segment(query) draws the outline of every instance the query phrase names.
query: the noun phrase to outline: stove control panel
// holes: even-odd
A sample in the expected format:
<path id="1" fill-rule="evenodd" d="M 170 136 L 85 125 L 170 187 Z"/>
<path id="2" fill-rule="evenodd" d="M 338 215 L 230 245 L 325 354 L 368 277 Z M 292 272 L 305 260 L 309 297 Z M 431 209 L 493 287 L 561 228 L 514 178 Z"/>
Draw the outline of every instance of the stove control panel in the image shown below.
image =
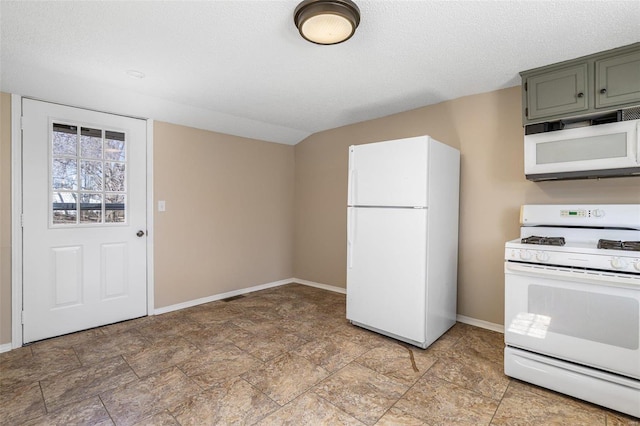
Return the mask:
<path id="1" fill-rule="evenodd" d="M 560 217 L 568 217 L 587 218 L 589 217 L 600 218 L 605 216 L 605 211 L 602 209 L 595 208 L 597 209 L 588 209 L 566 210 L 560 210 Z"/>
<path id="2" fill-rule="evenodd" d="M 521 206 L 520 217 L 520 224 L 525 227 L 534 226 L 589 227 L 596 227 L 622 229 L 624 228 L 640 230 L 640 204 L 606 204 L 592 205 L 582 204 L 560 205 L 550 204 L 546 205 L 540 204 L 530 204 Z"/>
<path id="3" fill-rule="evenodd" d="M 505 247 L 505 260 L 510 261 L 523 262 L 544 265 L 553 265 L 571 267 L 625 272 L 637 274 L 640 273 L 640 255 L 635 253 L 629 256 L 609 256 L 598 254 L 591 254 L 562 251 L 555 251 L 551 249 L 541 250 L 518 247 Z"/>

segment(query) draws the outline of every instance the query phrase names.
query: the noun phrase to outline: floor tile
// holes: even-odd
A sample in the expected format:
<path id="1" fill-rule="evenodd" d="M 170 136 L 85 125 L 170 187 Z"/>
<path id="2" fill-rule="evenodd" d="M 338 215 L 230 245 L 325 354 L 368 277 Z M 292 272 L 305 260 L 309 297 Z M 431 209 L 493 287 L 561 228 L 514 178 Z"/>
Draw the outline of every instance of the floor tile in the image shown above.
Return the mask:
<path id="1" fill-rule="evenodd" d="M 47 351 L 55 349 L 68 349 L 74 346 L 78 346 L 91 341 L 94 339 L 105 335 L 104 331 L 104 327 L 102 327 L 74 333 L 37 342 L 30 345 L 34 354 L 35 355 L 39 355 Z"/>
<path id="2" fill-rule="evenodd" d="M 21 387 L 57 374 L 74 369 L 80 366 L 80 362 L 73 348 L 52 348 L 45 351 L 40 351 L 36 354 L 30 356 L 26 351 L 23 356 L 7 358 L 7 360 L 0 363 L 0 393 L 11 391 L 14 387 Z"/>
<path id="3" fill-rule="evenodd" d="M 242 377 L 258 389 L 266 394 L 272 399 L 282 406 L 293 399 L 327 376 L 328 372 L 320 367 L 315 365 L 306 359 L 297 355 L 286 353 L 266 363 L 262 367 L 244 373 Z"/>
<path id="4" fill-rule="evenodd" d="M 244 352 L 231 344 L 199 355 L 178 365 L 181 370 L 196 383 L 204 389 L 224 380 L 241 374 L 251 369 L 259 367 L 261 363 L 258 359 Z"/>
<path id="5" fill-rule="evenodd" d="M 506 390 L 509 383 L 509 378 L 503 374 L 503 364 L 495 363 L 471 354 L 463 353 L 450 353 L 452 354 L 439 356 L 438 360 L 428 371 L 438 377 L 445 380 L 499 401 Z"/>
<path id="6" fill-rule="evenodd" d="M 205 328 L 204 326 L 190 319 L 184 314 L 177 314 L 174 312 L 173 312 L 157 316 L 154 321 L 146 323 L 137 329 L 143 336 L 152 339 L 165 339 L 168 337 L 177 337 L 182 336 L 188 332 L 201 330 Z"/>
<path id="7" fill-rule="evenodd" d="M 521 387 L 509 387 L 491 423 L 493 425 L 511 425 L 515 426 L 536 424 L 555 425 L 562 425 L 566 424 L 592 426 L 605 425 L 606 417 L 604 412 L 567 404 L 561 399 L 550 398 L 525 390 Z"/>
<path id="8" fill-rule="evenodd" d="M 152 415 L 183 402 L 191 396 L 200 392 L 200 388 L 177 368 L 173 368 L 108 391 L 102 394 L 101 398 L 107 410 L 117 425 L 131 425 Z"/>
<path id="9" fill-rule="evenodd" d="M 28 345 L 5 352 L 0 353 L 0 367 L 6 365 L 10 365 L 19 361 L 20 360 L 29 359 L 33 356 L 32 349 L 32 345 Z"/>
<path id="10" fill-rule="evenodd" d="M 261 323 L 248 320 L 241 321 L 232 321 L 237 328 L 237 332 L 233 334 L 228 335 L 228 340 L 243 350 L 251 354 L 262 361 L 267 361 L 285 352 L 296 348 L 308 342 L 296 334 L 285 331 L 281 328 L 277 322 L 267 321 Z"/>
<path id="11" fill-rule="evenodd" d="M 342 369 L 313 389 L 317 394 L 339 408 L 366 424 L 371 425 L 378 421 L 389 408 L 407 391 L 409 387 L 361 365 L 356 363 L 352 363 Z"/>
<path id="12" fill-rule="evenodd" d="M 382 335 L 354 325 L 352 325 L 345 321 L 340 320 L 339 324 L 329 330 L 328 335 L 345 339 L 348 339 L 353 342 L 368 348 L 373 348 L 392 340 L 392 339 Z"/>
<path id="13" fill-rule="evenodd" d="M 411 385 L 417 381 L 438 359 L 431 353 L 422 349 L 398 342 L 390 342 L 372 349 L 356 359 L 356 362 L 371 369 L 387 376 L 407 385 Z"/>
<path id="14" fill-rule="evenodd" d="M 97 396 L 103 392 L 136 380 L 137 377 L 121 356 L 117 356 L 97 364 L 81 367 L 49 378 L 41 381 L 42 390 L 48 410 L 50 411 L 73 402 L 80 401 L 92 396 Z"/>
<path id="15" fill-rule="evenodd" d="M 39 417 L 45 414 L 46 410 L 40 386 L 38 382 L 24 385 L 20 387 L 16 387 L 9 391 L 4 391 L 0 393 L 0 424 L 19 424 L 31 419 Z"/>
<path id="16" fill-rule="evenodd" d="M 196 347 L 185 339 L 171 336 L 162 340 L 155 340 L 150 344 L 133 353 L 123 355 L 124 359 L 139 377 L 143 377 L 148 375 L 168 368 L 193 358 L 202 352 Z"/>
<path id="17" fill-rule="evenodd" d="M 25 424 L 31 426 L 40 425 L 44 426 L 57 425 L 82 425 L 105 426 L 114 424 L 101 401 L 98 397 L 93 397 L 88 399 L 67 405 L 29 422 Z"/>
<path id="18" fill-rule="evenodd" d="M 405 414 L 423 421 L 430 425 L 488 425 L 498 406 L 499 402 L 436 377 L 429 371 L 395 404 L 395 408 Z"/>
<path id="19" fill-rule="evenodd" d="M 99 424 L 179 425 L 174 413 L 184 424 L 284 424 L 301 425 L 366 424 L 389 425 L 487 425 L 492 418 L 495 424 L 595 424 L 639 426 L 638 419 L 503 375 L 503 335 L 458 322 L 424 351 L 351 324 L 345 318 L 345 295 L 299 284 L 291 284 L 252 293 L 231 300 L 213 302 L 155 316 L 147 316 L 38 342 L 0 355 L 0 424 Z"/>
<path id="20" fill-rule="evenodd" d="M 454 346 L 454 351 L 503 365 L 504 359 L 504 336 L 500 333 L 487 330 L 480 330 L 473 333 L 468 333 L 459 339 Z"/>
<path id="21" fill-rule="evenodd" d="M 74 347 L 83 365 L 91 365 L 113 357 L 119 355 L 129 354 L 138 352 L 150 343 L 141 334 L 134 330 L 128 330 L 120 333 L 106 334 L 80 346 Z"/>
<path id="22" fill-rule="evenodd" d="M 213 325 L 225 322 L 237 317 L 241 317 L 245 314 L 242 309 L 231 306 L 222 302 L 218 301 L 191 308 L 189 308 L 185 314 L 191 320 L 203 325 Z"/>
<path id="23" fill-rule="evenodd" d="M 140 422 L 135 423 L 135 426 L 180 426 L 176 419 L 166 410 L 165 410 L 151 416 L 139 421 Z"/>
<path id="24" fill-rule="evenodd" d="M 198 347 L 201 351 L 206 352 L 234 343 L 227 337 L 234 336 L 239 330 L 243 333 L 247 333 L 230 322 L 222 322 L 217 324 L 206 326 L 199 330 L 190 330 L 183 333 L 181 337 Z"/>
<path id="25" fill-rule="evenodd" d="M 375 425 L 378 426 L 429 426 L 427 423 L 415 417 L 409 415 L 396 408 L 392 407 L 391 409 L 386 412 L 383 416 Z"/>
<path id="26" fill-rule="evenodd" d="M 293 318 L 284 318 L 278 322 L 279 327 L 284 331 L 294 334 L 308 341 L 311 341 L 321 337 L 331 336 L 338 324 L 329 317 L 322 314 L 303 314 Z"/>
<path id="27" fill-rule="evenodd" d="M 293 426 L 306 425 L 351 425 L 358 426 L 364 424 L 323 399 L 317 395 L 312 393 L 305 393 L 256 424 L 263 426 L 272 426 L 289 425 Z"/>
<path id="28" fill-rule="evenodd" d="M 316 339 L 301 346 L 292 352 L 305 358 L 328 371 L 333 372 L 341 368 L 351 362 L 359 356 L 368 351 L 368 348 L 344 338 L 334 337 L 328 337 L 324 338 Z"/>
<path id="29" fill-rule="evenodd" d="M 156 316 L 144 316 L 137 318 L 123 321 L 105 326 L 99 328 L 103 333 L 111 335 L 116 334 L 122 333 L 128 331 L 135 330 L 144 325 L 155 321 Z"/>
<path id="30" fill-rule="evenodd" d="M 181 425 L 224 424 L 253 424 L 280 407 L 265 395 L 254 388 L 247 382 L 239 377 L 235 377 L 225 382 L 221 382 L 174 408 L 169 411 Z"/>

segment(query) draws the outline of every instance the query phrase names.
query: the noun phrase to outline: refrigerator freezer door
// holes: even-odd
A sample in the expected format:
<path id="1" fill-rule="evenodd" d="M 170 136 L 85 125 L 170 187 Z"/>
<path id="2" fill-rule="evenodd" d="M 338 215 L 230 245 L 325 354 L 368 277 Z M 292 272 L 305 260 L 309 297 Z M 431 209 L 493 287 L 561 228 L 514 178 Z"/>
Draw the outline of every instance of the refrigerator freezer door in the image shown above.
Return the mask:
<path id="1" fill-rule="evenodd" d="M 425 342 L 426 244 L 427 209 L 357 208 L 350 207 L 348 213 L 347 319 L 362 325 L 417 342 Z"/>
<path id="2" fill-rule="evenodd" d="M 411 138 L 354 146 L 350 147 L 349 168 L 348 204 L 352 206 L 427 206 L 427 160 L 429 136 Z"/>

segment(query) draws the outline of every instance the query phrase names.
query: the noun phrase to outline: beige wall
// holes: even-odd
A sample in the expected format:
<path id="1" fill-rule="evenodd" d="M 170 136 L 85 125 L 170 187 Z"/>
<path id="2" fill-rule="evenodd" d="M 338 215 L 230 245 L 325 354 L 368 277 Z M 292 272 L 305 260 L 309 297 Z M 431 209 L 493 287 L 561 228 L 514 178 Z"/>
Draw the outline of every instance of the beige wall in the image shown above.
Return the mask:
<path id="1" fill-rule="evenodd" d="M 293 274 L 293 208 L 294 150 L 292 146 L 247 139 L 160 122 L 154 124 L 154 200 L 166 200 L 166 212 L 154 212 L 155 244 L 155 306 L 158 308 L 260 284 L 291 278 Z"/>
<path id="2" fill-rule="evenodd" d="M 298 278 L 345 288 L 346 276 L 346 214 L 348 145 L 427 134 L 461 150 L 461 187 L 459 253 L 458 314 L 497 324 L 503 324 L 504 290 L 503 261 L 504 242 L 518 236 L 519 206 L 526 203 L 640 203 L 640 178 L 623 178 L 533 183 L 524 179 L 523 162 L 523 129 L 521 125 L 520 88 L 516 87 L 498 91 L 465 97 L 395 115 L 314 134 L 295 147 L 296 182 L 295 187 L 294 275 Z"/>
<path id="3" fill-rule="evenodd" d="M 0 344 L 11 343 L 11 109 L 11 95 L 6 93 L 0 93 Z"/>
<path id="4" fill-rule="evenodd" d="M 166 201 L 167 211 L 154 213 L 155 231 L 155 308 L 162 307 L 252 286 L 291 278 L 293 274 L 293 237 L 294 147 L 226 135 L 159 122 L 154 123 L 154 199 Z M 1 246 L 0 271 L 0 344 L 11 343 L 11 299 L 10 146 L 10 94 L 1 93 L 0 116 L 0 240 Z"/>
<path id="5" fill-rule="evenodd" d="M 519 206 L 524 203 L 640 203 L 640 182 L 638 178 L 624 178 L 534 183 L 526 181 L 523 174 L 522 129 L 520 122 L 520 93 L 518 87 L 462 98 L 379 119 L 318 133 L 293 147 L 215 133 L 159 122 L 154 125 L 154 199 L 167 201 L 167 212 L 154 212 L 155 230 L 155 306 L 159 308 L 250 286 L 294 277 L 341 287 L 345 287 L 347 149 L 348 145 L 427 134 L 460 149 L 462 153 L 459 281 L 458 312 L 462 315 L 499 324 L 503 323 L 503 242 L 517 236 Z M 10 343 L 10 251 L 10 95 L 2 93 L 0 99 L 0 344 Z"/>

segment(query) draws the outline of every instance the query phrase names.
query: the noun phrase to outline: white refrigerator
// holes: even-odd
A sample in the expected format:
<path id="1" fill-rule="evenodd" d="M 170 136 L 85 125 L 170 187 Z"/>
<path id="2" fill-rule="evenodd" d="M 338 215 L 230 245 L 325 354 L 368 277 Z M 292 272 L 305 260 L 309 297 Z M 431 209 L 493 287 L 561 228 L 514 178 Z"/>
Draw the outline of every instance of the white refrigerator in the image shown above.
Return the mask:
<path id="1" fill-rule="evenodd" d="M 349 147 L 348 217 L 347 238 L 347 319 L 354 324 L 425 349 L 451 327 L 456 320 L 460 152 L 428 136 L 410 138 Z"/>

